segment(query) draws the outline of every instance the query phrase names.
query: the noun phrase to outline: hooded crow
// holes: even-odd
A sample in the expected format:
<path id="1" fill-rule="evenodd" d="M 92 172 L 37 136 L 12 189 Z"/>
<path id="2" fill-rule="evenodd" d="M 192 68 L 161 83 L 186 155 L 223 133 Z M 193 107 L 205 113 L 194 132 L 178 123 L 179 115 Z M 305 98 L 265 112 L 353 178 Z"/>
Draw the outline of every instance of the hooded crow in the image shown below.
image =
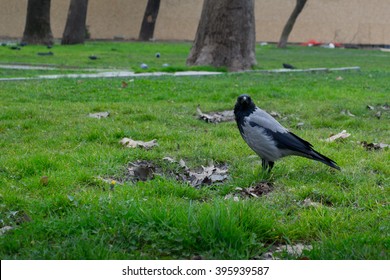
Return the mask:
<path id="1" fill-rule="evenodd" d="M 236 122 L 241 135 L 250 148 L 261 157 L 263 169 L 270 172 L 274 165 L 275 161 L 283 157 L 293 155 L 300 156 L 319 161 L 333 168 L 340 170 L 340 167 L 331 159 L 315 151 L 310 143 L 302 139 L 296 135 L 290 132 L 269 114 L 255 105 L 249 95 L 243 94 L 238 97 L 234 109 L 234 113 Z"/>

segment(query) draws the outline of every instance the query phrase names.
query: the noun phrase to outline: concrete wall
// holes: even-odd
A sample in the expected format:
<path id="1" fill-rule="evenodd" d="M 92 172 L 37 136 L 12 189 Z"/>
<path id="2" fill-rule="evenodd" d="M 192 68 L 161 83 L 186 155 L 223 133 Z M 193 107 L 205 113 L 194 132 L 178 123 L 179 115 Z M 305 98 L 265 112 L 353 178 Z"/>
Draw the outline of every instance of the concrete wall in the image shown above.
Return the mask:
<path id="1" fill-rule="evenodd" d="M 390 44 L 390 0 L 309 0 L 297 21 L 290 37 L 290 42 L 302 42 L 312 39 L 325 42 L 337 42 L 359 44 Z M 87 23 L 92 39 L 112 39 L 117 36 L 126 39 L 137 39 L 147 0 L 89 0 L 89 7 L 87 17 Z M 202 8 L 203 0 L 162 0 L 154 36 L 158 40 L 193 40 L 195 35 Z M 255 0 L 256 34 L 257 41 L 277 42 L 284 25 L 295 5 L 295 0 Z M 0 37 L 21 38 L 24 29 L 27 6 L 27 0 L 0 0 Z M 51 15 L 51 24 L 54 37 L 61 38 L 65 24 L 70 0 L 52 0 Z"/>

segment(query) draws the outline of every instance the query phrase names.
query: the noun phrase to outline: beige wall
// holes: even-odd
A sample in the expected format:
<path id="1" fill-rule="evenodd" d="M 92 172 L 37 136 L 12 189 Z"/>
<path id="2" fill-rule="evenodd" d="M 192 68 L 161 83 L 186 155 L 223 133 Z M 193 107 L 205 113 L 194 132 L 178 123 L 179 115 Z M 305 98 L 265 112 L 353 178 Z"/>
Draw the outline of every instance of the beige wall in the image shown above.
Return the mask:
<path id="1" fill-rule="evenodd" d="M 304 10 L 298 19 L 290 37 L 290 42 L 301 42 L 313 39 L 325 42 L 335 41 L 344 43 L 367 44 L 390 44 L 390 0 L 309 0 Z M 112 39 L 117 36 L 126 39 L 133 39 L 137 38 L 143 14 L 147 0 L 89 0 L 89 7 L 87 17 L 87 22 L 92 39 Z M 158 40 L 193 40 L 194 38 L 201 12 L 203 0 L 162 0 L 154 36 Z M 273 42 L 278 41 L 282 29 L 295 4 L 295 0 L 255 0 L 256 32 L 257 41 L 266 41 Z M 0 0 L 0 37 L 20 38 L 23 34 L 27 5 L 27 0 Z M 54 37 L 61 38 L 65 23 L 69 4 L 69 0 L 52 0 L 51 15 L 51 24 Z"/>

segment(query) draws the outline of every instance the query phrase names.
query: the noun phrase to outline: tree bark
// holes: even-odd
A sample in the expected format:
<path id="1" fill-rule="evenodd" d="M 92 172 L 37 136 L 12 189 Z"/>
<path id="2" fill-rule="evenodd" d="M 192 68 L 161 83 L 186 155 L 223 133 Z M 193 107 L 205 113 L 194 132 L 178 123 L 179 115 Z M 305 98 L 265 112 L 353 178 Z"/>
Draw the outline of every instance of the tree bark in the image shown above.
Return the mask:
<path id="1" fill-rule="evenodd" d="M 155 25 L 157 18 L 159 10 L 160 4 L 160 0 L 148 0 L 143 19 L 139 35 L 139 40 L 142 41 L 147 41 L 153 38 L 154 34 Z"/>
<path id="2" fill-rule="evenodd" d="M 187 60 L 187 65 L 210 65 L 216 67 L 227 67 L 229 71 L 240 71 L 249 69 L 256 64 L 255 51 L 255 29 L 254 6 L 254 0 L 205 0 L 203 6 L 200 20 L 197 31 L 195 40 Z"/>
<path id="3" fill-rule="evenodd" d="M 68 12 L 67 20 L 62 39 L 61 44 L 65 45 L 72 44 L 83 44 L 85 40 L 86 36 L 86 21 L 88 4 L 88 0 L 71 0 Z"/>
<path id="4" fill-rule="evenodd" d="M 28 0 L 26 22 L 24 31 L 22 41 L 23 42 L 31 44 L 40 44 L 49 45 L 53 44 L 53 36 L 51 31 L 50 22 L 50 10 L 51 0 Z"/>
<path id="5" fill-rule="evenodd" d="M 299 15 L 302 11 L 307 1 L 308 0 L 296 0 L 296 5 L 292 13 L 286 23 L 282 32 L 278 45 L 279 48 L 285 48 L 287 44 L 288 40 L 288 38 Z"/>

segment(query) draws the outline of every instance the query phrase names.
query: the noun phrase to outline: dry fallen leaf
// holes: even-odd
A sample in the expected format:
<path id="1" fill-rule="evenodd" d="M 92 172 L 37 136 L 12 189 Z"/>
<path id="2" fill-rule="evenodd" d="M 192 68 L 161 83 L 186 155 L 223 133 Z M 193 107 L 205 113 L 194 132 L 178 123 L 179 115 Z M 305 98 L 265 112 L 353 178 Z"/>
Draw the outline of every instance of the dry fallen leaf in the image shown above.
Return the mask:
<path id="1" fill-rule="evenodd" d="M 180 167 L 186 170 L 188 170 L 188 166 L 187 168 L 185 161 L 182 159 L 180 159 L 179 163 Z"/>
<path id="2" fill-rule="evenodd" d="M 275 251 L 276 252 L 281 252 L 285 251 L 289 254 L 294 256 L 298 256 L 302 255 L 303 251 L 305 250 L 309 251 L 313 249 L 314 248 L 310 245 L 306 245 L 299 243 L 297 244 L 292 245 L 278 246 Z"/>
<path id="3" fill-rule="evenodd" d="M 384 104 L 380 107 L 384 110 L 390 110 L 390 104 L 389 106 L 386 102 L 386 104 Z"/>
<path id="4" fill-rule="evenodd" d="M 376 109 L 375 108 L 374 106 L 368 105 L 367 104 L 367 109 L 372 110 Z"/>
<path id="5" fill-rule="evenodd" d="M 119 143 L 126 147 L 133 148 L 142 147 L 140 148 L 150 149 L 156 146 L 158 146 L 157 140 L 155 139 L 152 140 L 147 142 L 142 141 L 134 140 L 130 138 L 124 137 Z"/>
<path id="6" fill-rule="evenodd" d="M 226 165 L 215 166 L 212 162 L 208 167 L 201 166 L 201 171 L 192 170 L 188 167 L 183 159 L 178 162 L 169 157 L 165 157 L 164 159 L 172 163 L 179 164 L 180 170 L 172 173 L 176 178 L 178 180 L 184 181 L 195 187 L 202 185 L 208 185 L 221 182 L 228 178 L 228 169 Z"/>
<path id="7" fill-rule="evenodd" d="M 361 143 L 363 147 L 367 149 L 368 150 L 378 150 L 382 149 L 389 148 L 390 146 L 389 144 L 379 143 L 367 143 L 366 141 L 362 141 Z"/>
<path id="8" fill-rule="evenodd" d="M 225 196 L 225 199 L 236 198 L 242 198 L 242 199 L 246 198 L 250 198 L 254 197 L 257 198 L 261 196 L 265 195 L 271 192 L 274 188 L 272 182 L 263 181 L 257 184 L 257 185 L 246 188 L 237 187 L 234 192 Z"/>
<path id="9" fill-rule="evenodd" d="M 272 117 L 276 118 L 280 118 L 283 116 L 281 114 L 275 111 L 272 111 L 269 113 Z"/>
<path id="10" fill-rule="evenodd" d="M 291 256 L 301 259 L 309 259 L 303 255 L 305 251 L 310 251 L 314 248 L 313 247 L 312 245 L 307 245 L 300 243 L 296 243 L 298 244 L 288 245 L 275 245 L 271 246 L 270 251 L 266 252 L 261 255 L 260 259 L 265 260 L 279 260 L 281 255 L 281 254 L 286 253 Z"/>
<path id="11" fill-rule="evenodd" d="M 164 157 L 163 160 L 168 161 L 170 163 L 174 163 L 177 161 L 172 158 L 167 156 L 168 157 Z"/>
<path id="12" fill-rule="evenodd" d="M 193 186 L 197 186 L 207 184 L 212 184 L 217 182 L 221 182 L 227 179 L 227 170 L 228 172 L 227 166 L 222 166 L 221 168 L 217 167 L 212 164 L 212 165 L 206 167 L 202 166 L 202 171 L 200 172 L 188 171 L 188 182 Z"/>
<path id="13" fill-rule="evenodd" d="M 221 122 L 234 121 L 234 115 L 233 110 L 229 110 L 218 112 L 211 112 L 208 114 L 204 113 L 200 110 L 200 106 L 198 104 L 197 110 L 198 118 L 205 121 L 209 123 L 217 123 Z"/>
<path id="14" fill-rule="evenodd" d="M 99 119 L 103 118 L 107 118 L 110 114 L 109 112 L 99 112 L 95 113 L 90 113 L 88 116 L 92 118 L 96 118 Z"/>
<path id="15" fill-rule="evenodd" d="M 335 141 L 339 139 L 344 139 L 350 136 L 351 134 L 346 132 L 346 130 L 343 130 L 343 131 L 337 134 L 333 135 L 326 139 L 327 142 L 331 142 Z"/>
<path id="16" fill-rule="evenodd" d="M 42 176 L 40 180 L 40 184 L 44 186 L 47 186 L 48 184 L 48 177 L 46 176 Z"/>
<path id="17" fill-rule="evenodd" d="M 105 178 L 97 177 L 97 179 L 109 184 L 112 191 L 115 184 L 122 184 L 128 181 L 136 182 L 137 181 L 144 181 L 153 179 L 155 175 L 173 177 L 178 181 L 185 182 L 195 187 L 199 187 L 202 185 L 209 185 L 222 182 L 228 178 L 228 169 L 227 165 L 221 165 L 215 166 L 213 163 L 206 167 L 202 166 L 201 169 L 190 170 L 182 159 L 178 162 L 171 157 L 165 157 L 162 159 L 170 163 L 178 165 L 181 168 L 176 168 L 173 170 L 167 170 L 159 166 L 152 162 L 143 160 L 139 160 L 135 162 L 130 162 L 126 168 L 126 172 L 122 175 L 110 178 Z"/>
<path id="18" fill-rule="evenodd" d="M 302 206 L 305 207 L 313 207 L 315 208 L 321 206 L 322 204 L 318 202 L 313 202 L 310 198 L 306 198 L 302 203 Z"/>
<path id="19" fill-rule="evenodd" d="M 124 81 L 121 82 L 121 87 L 124 88 L 126 88 L 128 85 L 128 83 Z"/>
<path id="20" fill-rule="evenodd" d="M 354 117 L 356 116 L 349 111 L 350 110 L 343 109 L 341 112 L 342 115 L 351 116 L 349 117 Z"/>
<path id="21" fill-rule="evenodd" d="M 5 234 L 7 232 L 13 229 L 13 227 L 11 226 L 5 226 L 1 228 L 0 229 L 0 236 Z"/>
<path id="22" fill-rule="evenodd" d="M 133 181 L 137 181 L 139 180 L 144 181 L 152 179 L 154 177 L 155 167 L 152 163 L 145 161 L 138 161 L 134 163 L 130 163 L 128 169 L 128 176 L 129 174 L 131 180 Z"/>

